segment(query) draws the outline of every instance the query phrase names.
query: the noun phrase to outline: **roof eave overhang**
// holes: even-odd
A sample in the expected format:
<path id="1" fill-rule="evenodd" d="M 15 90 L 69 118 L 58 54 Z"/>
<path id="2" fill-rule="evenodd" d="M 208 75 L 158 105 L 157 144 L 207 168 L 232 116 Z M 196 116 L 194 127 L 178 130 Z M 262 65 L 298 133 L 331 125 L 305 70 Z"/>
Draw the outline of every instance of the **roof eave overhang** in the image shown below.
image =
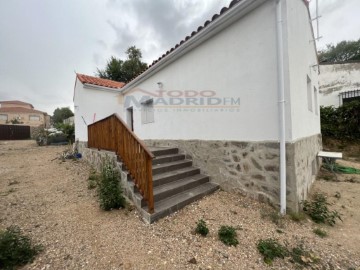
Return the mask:
<path id="1" fill-rule="evenodd" d="M 242 1 L 212 22 L 198 33 L 192 37 L 151 67 L 120 89 L 120 93 L 124 94 L 140 83 L 147 79 L 179 58 L 196 47 L 221 31 L 241 18 L 268 0 L 244 0 Z"/>
<path id="2" fill-rule="evenodd" d="M 111 92 L 118 93 L 120 93 L 120 88 L 113 88 L 107 87 L 96 85 L 85 83 L 83 83 L 84 88 L 94 90 L 99 90 Z"/>

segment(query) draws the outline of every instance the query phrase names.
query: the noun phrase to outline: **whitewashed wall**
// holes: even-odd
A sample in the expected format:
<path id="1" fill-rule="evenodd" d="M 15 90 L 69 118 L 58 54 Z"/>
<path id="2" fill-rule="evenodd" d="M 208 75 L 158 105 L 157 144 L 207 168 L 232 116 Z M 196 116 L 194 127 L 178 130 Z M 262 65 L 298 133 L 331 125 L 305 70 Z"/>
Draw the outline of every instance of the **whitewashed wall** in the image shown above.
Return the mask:
<path id="1" fill-rule="evenodd" d="M 290 90 L 290 100 L 287 100 L 286 106 L 291 112 L 291 120 L 287 121 L 288 129 L 290 126 L 291 132 L 291 140 L 293 141 L 320 133 L 319 96 L 318 74 L 317 63 L 317 56 L 311 28 L 308 15 L 308 11 L 303 1 L 299 0 L 282 1 L 286 4 L 287 17 L 285 21 L 287 25 L 287 29 L 285 33 L 287 41 L 288 54 L 285 60 L 288 61 L 286 69 L 288 76 L 287 86 Z M 307 75 L 311 80 L 311 90 L 312 110 L 308 110 L 307 79 Z M 316 96 L 314 92 L 314 86 L 317 90 Z"/>
<path id="2" fill-rule="evenodd" d="M 204 108 L 205 112 L 194 107 L 192 112 L 178 112 L 177 108 L 159 109 L 155 108 L 154 123 L 146 124 L 141 124 L 141 112 L 134 108 L 134 126 L 135 132 L 141 139 L 176 139 L 223 140 L 262 141 L 278 139 L 278 105 L 276 59 L 276 38 L 275 1 L 267 1 L 267 2 L 228 28 L 183 56 L 145 81 L 139 84 L 135 88 L 153 92 L 159 89 L 157 83 L 162 82 L 164 91 L 177 90 L 181 91 L 188 90 L 202 91 L 207 90 L 216 91 L 217 97 L 240 98 L 240 107 L 232 112 L 211 111 L 211 108 Z M 139 98 L 143 94 L 136 91 L 126 95 L 133 95 Z"/>
<path id="3" fill-rule="evenodd" d="M 114 113 L 122 114 L 122 108 L 118 102 L 118 93 L 114 92 L 107 91 L 99 88 L 98 90 L 85 88 L 83 84 L 76 78 L 76 83 L 74 96 L 75 132 L 75 138 L 81 141 L 87 141 L 87 125 L 93 123 L 95 116 L 95 122 L 110 115 Z M 82 116 L 84 119 L 83 121 Z"/>
<path id="4" fill-rule="evenodd" d="M 320 75 L 319 79 L 320 89 L 320 105 L 327 106 L 332 106 L 339 107 L 339 94 L 343 92 L 348 91 L 360 89 L 360 62 L 355 63 L 327 64 L 320 65 Z"/>

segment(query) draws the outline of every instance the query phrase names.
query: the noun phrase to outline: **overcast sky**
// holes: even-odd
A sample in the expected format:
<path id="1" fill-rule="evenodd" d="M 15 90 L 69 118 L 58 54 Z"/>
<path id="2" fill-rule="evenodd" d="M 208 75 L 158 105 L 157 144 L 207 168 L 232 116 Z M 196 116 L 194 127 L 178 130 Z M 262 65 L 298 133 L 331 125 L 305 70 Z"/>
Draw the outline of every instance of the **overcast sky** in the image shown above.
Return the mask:
<path id="1" fill-rule="evenodd" d="M 0 100 L 19 100 L 31 103 L 38 109 L 52 114 L 56 107 L 70 106 L 73 110 L 72 100 L 75 77 L 75 72 L 94 75 L 97 67 L 103 68 L 111 55 L 125 59 L 124 50 L 133 44 L 142 50 L 144 61 L 150 63 L 176 44 L 223 7 L 229 4 L 231 0 L 60 0 L 0 0 Z M 338 42 L 345 39 L 352 40 L 360 38 L 360 0 L 319 0 L 320 26 L 320 35 L 324 37 L 318 42 L 318 48 L 324 48 L 325 44 Z M 315 0 L 311 1 L 311 10 L 314 15 Z"/>

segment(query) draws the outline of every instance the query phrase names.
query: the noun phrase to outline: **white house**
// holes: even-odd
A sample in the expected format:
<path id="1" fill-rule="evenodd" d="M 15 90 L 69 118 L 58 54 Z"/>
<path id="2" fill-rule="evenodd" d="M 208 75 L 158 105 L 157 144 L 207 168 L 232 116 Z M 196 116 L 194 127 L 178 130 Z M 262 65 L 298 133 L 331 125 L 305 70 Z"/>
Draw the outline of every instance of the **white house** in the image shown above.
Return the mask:
<path id="1" fill-rule="evenodd" d="M 337 107 L 341 105 L 345 102 L 351 101 L 355 99 L 360 100 L 360 61 L 347 61 L 349 62 L 331 63 L 321 63 L 320 66 L 319 84 L 320 88 L 320 105 L 325 106 L 332 106 Z"/>
<path id="2" fill-rule="evenodd" d="M 73 100 L 74 104 L 75 139 L 81 141 L 87 141 L 87 125 L 88 125 L 113 113 L 119 112 L 123 109 L 119 106 L 118 97 L 120 88 L 125 84 L 122 83 L 81 74 L 76 74 Z"/>
<path id="3" fill-rule="evenodd" d="M 286 207 L 297 210 L 300 201 L 306 198 L 318 168 L 317 152 L 321 149 L 321 142 L 318 93 L 318 66 L 316 49 L 307 0 L 235 0 L 217 14 L 154 62 L 148 69 L 121 88 L 120 102 L 114 109 L 133 129 L 137 136 L 151 146 L 175 146 L 193 157 L 195 165 L 211 177 L 211 181 L 219 184 L 225 190 L 245 194 L 276 205 L 281 204 L 281 209 L 284 213 Z M 87 112 L 89 122 L 93 112 Z M 85 133 L 78 137 L 86 141 Z"/>

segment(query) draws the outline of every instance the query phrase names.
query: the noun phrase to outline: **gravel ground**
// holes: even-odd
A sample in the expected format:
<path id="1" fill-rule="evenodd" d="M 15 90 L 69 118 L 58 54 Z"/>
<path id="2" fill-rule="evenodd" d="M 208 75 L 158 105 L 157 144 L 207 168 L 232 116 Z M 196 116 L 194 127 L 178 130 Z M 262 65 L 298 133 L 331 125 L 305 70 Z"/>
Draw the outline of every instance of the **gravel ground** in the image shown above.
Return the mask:
<path id="1" fill-rule="evenodd" d="M 99 209 L 95 191 L 86 189 L 90 166 L 81 161 L 76 162 L 72 161 L 61 162 L 57 157 L 66 148 L 62 147 L 37 147 L 33 141 L 21 141 L 17 142 L 0 142 L 0 230 L 12 225 L 17 225 L 37 243 L 44 245 L 44 250 L 32 264 L 27 265 L 22 269 L 297 269 L 288 259 L 276 259 L 272 266 L 267 266 L 255 247 L 258 240 L 273 237 L 290 246 L 303 242 L 305 247 L 313 252 L 320 262 L 311 266 L 315 269 L 360 269 L 360 204 L 359 199 L 360 183 L 316 181 L 314 189 L 326 192 L 331 198 L 332 206 L 343 214 L 344 223 L 337 223 L 334 227 L 320 226 L 330 234 L 327 238 L 320 238 L 313 233 L 313 229 L 319 227 L 309 220 L 297 223 L 287 218 L 282 219 L 280 228 L 268 218 L 264 218 L 262 213 L 269 213 L 274 210 L 268 206 L 241 196 L 220 191 L 188 206 L 174 215 L 163 219 L 152 225 L 147 225 L 141 221 L 136 210 L 120 210 L 105 212 Z M 239 244 L 237 247 L 227 247 L 218 240 L 217 231 L 221 225 L 231 225 L 237 228 Z M 194 234 L 195 224 L 201 217 L 207 222 L 210 232 L 206 238 Z M 335 192 L 341 192 L 341 199 L 333 197 Z"/>

